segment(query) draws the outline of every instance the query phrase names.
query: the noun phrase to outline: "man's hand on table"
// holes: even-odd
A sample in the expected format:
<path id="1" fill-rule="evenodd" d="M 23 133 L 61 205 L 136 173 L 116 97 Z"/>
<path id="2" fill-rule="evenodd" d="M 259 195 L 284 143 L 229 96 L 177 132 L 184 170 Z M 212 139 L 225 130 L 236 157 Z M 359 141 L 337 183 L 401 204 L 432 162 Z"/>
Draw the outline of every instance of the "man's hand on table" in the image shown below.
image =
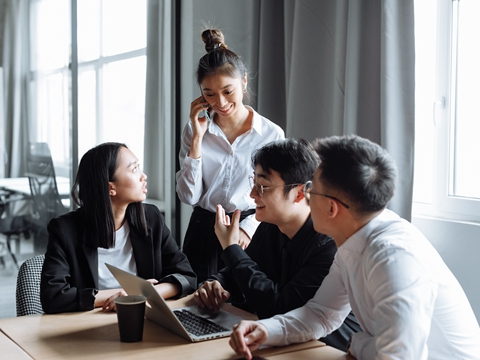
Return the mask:
<path id="1" fill-rule="evenodd" d="M 218 281 L 214 280 L 215 281 L 206 281 L 198 290 L 194 292 L 194 299 L 200 307 L 204 308 L 205 307 L 218 313 L 221 304 L 228 300 L 230 296 L 229 292 L 224 289 Z"/>

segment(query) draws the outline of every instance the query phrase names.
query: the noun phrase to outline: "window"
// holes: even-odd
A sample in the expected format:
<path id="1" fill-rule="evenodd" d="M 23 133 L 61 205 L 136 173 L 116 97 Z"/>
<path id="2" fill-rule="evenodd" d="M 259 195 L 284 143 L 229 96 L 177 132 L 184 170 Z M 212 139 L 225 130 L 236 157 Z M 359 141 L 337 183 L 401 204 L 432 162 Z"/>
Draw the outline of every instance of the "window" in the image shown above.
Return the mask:
<path id="1" fill-rule="evenodd" d="M 480 23 L 477 18 L 480 11 L 480 2 L 476 0 L 415 0 L 416 78 L 416 136 L 414 198 L 414 215 L 424 215 L 465 221 L 480 222 L 480 167 L 476 158 L 480 153 L 480 142 L 477 138 L 480 133 L 480 114 L 475 110 L 480 93 L 478 86 L 480 82 L 480 51 L 474 40 L 480 32 Z"/>
<path id="2" fill-rule="evenodd" d="M 31 130 L 30 138 L 49 143 L 56 166 L 66 172 L 61 175 L 68 175 L 70 167 L 72 137 L 78 138 L 78 153 L 80 158 L 89 148 L 106 141 L 113 141 L 126 143 L 143 163 L 144 119 L 146 70 L 146 0 L 85 0 L 77 1 L 77 27 L 75 33 L 77 39 L 78 61 L 78 99 L 71 99 L 71 55 L 72 43 L 70 2 L 63 0 L 37 0 L 32 3 L 32 27 L 31 31 L 32 45 L 32 93 L 34 100 L 32 123 L 37 125 Z M 78 100 L 78 130 L 71 127 L 71 100 Z"/>
<path id="3" fill-rule="evenodd" d="M 31 2 L 31 27 L 30 31 L 31 45 L 31 62 L 30 91 L 32 104 L 30 113 L 31 119 L 29 130 L 29 139 L 33 141 L 48 142 L 56 167 L 57 175 L 69 176 L 70 143 L 70 102 L 69 98 L 70 80 L 68 67 L 70 50 L 70 9 L 68 1 L 58 0 L 39 0 Z M 52 21 L 52 13 L 56 18 Z"/>
<path id="4" fill-rule="evenodd" d="M 107 141 L 125 142 L 139 158 L 143 158 L 146 61 L 146 1 L 118 0 L 77 0 L 78 23 L 78 62 L 79 90 L 78 106 L 79 110 L 78 121 L 78 129 L 79 157 L 95 145 Z"/>

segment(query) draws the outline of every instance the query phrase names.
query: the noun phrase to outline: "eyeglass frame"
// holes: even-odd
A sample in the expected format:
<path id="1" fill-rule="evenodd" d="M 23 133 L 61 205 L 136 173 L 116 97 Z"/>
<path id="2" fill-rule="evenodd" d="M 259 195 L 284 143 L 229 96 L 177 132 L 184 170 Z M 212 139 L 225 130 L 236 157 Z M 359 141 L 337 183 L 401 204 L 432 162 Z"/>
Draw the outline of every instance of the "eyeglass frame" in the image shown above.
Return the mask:
<path id="1" fill-rule="evenodd" d="M 333 196 L 322 193 L 314 192 L 312 190 L 312 181 L 307 181 L 304 186 L 303 191 L 305 198 L 309 203 L 310 199 L 310 194 L 319 195 L 328 198 L 329 198 L 338 202 L 342 205 L 347 209 L 351 207 L 345 203 L 337 198 Z"/>
<path id="2" fill-rule="evenodd" d="M 303 184 L 300 183 L 292 184 L 277 185 L 269 186 L 265 186 L 260 184 L 256 181 L 254 176 L 251 175 L 248 177 L 251 189 L 255 188 L 256 192 L 261 196 L 259 197 L 263 197 L 265 190 L 269 190 L 273 188 L 283 187 L 292 186 L 292 188 Z"/>

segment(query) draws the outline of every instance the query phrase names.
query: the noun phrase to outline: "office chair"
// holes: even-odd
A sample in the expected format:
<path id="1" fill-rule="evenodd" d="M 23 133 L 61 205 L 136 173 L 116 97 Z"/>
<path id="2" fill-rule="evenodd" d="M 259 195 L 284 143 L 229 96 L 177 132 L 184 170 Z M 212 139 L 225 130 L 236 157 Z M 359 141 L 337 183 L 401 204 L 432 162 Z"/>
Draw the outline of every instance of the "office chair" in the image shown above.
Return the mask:
<path id="1" fill-rule="evenodd" d="M 16 310 L 17 316 L 22 316 L 36 314 L 42 314 L 43 310 L 40 298 L 40 285 L 42 268 L 45 257 L 44 255 L 38 255 L 26 260 L 20 267 L 17 278 L 16 291 Z"/>
<path id="2" fill-rule="evenodd" d="M 27 159 L 26 163 L 27 173 L 24 175 L 28 176 L 32 199 L 33 207 L 33 213 L 30 220 L 35 231 L 35 237 L 37 241 L 47 238 L 47 226 L 49 221 L 53 218 L 68 212 L 69 209 L 63 205 L 57 186 L 55 171 L 49 147 L 47 143 L 29 143 L 29 148 L 27 152 Z"/>
<path id="3" fill-rule="evenodd" d="M 16 251 L 18 251 L 20 244 L 20 238 L 22 233 L 27 240 L 30 234 L 30 230 L 28 226 L 28 222 L 26 221 L 27 215 L 11 214 L 7 209 L 14 202 L 25 199 L 23 197 L 19 197 L 8 191 L 4 190 L 0 190 L 0 233 L 4 235 L 6 239 L 0 239 L 0 249 L 2 253 L 8 252 L 14 263 L 17 268 L 19 267 L 15 253 L 12 251 L 10 242 L 12 239 L 16 240 Z M 0 263 L 5 266 L 3 255 L 0 258 Z"/>

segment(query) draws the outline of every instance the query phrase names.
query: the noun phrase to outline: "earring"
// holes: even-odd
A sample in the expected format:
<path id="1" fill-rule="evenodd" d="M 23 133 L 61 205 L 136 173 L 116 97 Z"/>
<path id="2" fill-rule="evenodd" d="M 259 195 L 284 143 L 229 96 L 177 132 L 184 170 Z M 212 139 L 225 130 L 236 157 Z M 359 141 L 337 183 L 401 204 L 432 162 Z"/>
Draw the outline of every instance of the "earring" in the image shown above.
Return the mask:
<path id="1" fill-rule="evenodd" d="M 116 194 L 117 193 L 113 190 L 111 190 L 110 193 L 111 196 L 115 196 Z"/>

